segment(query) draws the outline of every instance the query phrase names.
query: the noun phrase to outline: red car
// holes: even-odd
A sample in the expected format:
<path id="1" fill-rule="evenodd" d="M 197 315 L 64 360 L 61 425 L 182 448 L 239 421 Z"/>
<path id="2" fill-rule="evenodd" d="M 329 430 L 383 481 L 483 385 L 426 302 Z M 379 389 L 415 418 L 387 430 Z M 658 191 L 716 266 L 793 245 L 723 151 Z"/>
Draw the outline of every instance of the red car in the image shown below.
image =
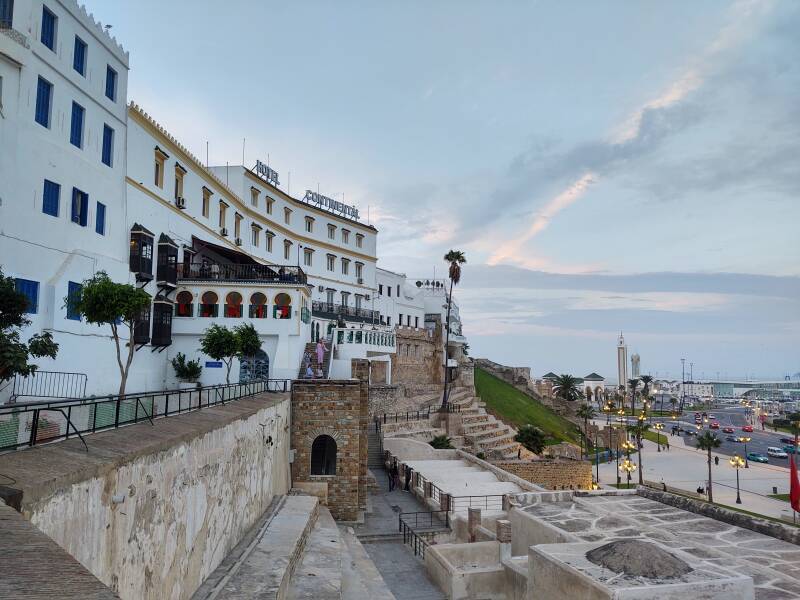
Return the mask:
<path id="1" fill-rule="evenodd" d="M 725 433 L 734 433 L 734 428 L 729 426 L 722 429 L 724 430 L 721 430 Z"/>
<path id="2" fill-rule="evenodd" d="M 742 427 L 742 431 L 745 432 L 753 432 L 753 427 L 750 425 L 746 425 Z"/>
<path id="3" fill-rule="evenodd" d="M 710 424 L 710 428 L 713 429 L 719 429 L 720 427 L 720 423 L 715 421 Z"/>

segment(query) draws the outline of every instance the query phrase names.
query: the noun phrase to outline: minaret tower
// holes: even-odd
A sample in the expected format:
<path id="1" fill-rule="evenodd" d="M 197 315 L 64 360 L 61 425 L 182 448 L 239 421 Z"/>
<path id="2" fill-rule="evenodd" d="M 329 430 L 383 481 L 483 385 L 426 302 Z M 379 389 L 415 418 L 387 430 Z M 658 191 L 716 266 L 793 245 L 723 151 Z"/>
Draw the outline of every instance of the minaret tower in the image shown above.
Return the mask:
<path id="1" fill-rule="evenodd" d="M 627 366 L 628 362 L 627 353 L 627 348 L 622 332 L 621 332 L 619 337 L 617 349 L 618 369 L 618 386 L 623 386 L 626 392 L 628 388 L 628 373 Z"/>

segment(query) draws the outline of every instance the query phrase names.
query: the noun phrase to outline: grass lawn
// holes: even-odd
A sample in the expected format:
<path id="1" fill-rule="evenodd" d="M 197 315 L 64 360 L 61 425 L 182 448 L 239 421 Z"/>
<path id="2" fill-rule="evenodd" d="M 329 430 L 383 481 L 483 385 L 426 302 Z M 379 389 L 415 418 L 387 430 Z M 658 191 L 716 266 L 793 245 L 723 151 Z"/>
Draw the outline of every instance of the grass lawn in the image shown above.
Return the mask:
<path id="1" fill-rule="evenodd" d="M 770 494 L 769 497 L 788 502 L 790 501 L 790 497 L 789 494 Z"/>
<path id="2" fill-rule="evenodd" d="M 619 489 L 634 489 L 638 486 L 637 485 L 633 480 L 630 484 L 626 483 L 614 484 L 609 484 L 613 487 L 615 487 Z"/>
<path id="3" fill-rule="evenodd" d="M 500 418 L 517 428 L 530 424 L 539 428 L 558 442 L 565 441 L 580 445 L 579 437 L 575 430 L 576 426 L 566 419 L 556 414 L 539 402 L 529 397 L 510 385 L 479 368 L 475 368 L 475 382 L 477 393 L 490 411 Z"/>

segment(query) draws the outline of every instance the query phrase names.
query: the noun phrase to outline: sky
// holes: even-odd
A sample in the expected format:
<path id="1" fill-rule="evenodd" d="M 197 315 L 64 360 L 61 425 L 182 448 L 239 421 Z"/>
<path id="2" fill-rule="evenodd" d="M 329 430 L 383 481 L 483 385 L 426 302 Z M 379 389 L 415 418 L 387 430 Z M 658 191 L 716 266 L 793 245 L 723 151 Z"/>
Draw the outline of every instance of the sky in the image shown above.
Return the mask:
<path id="1" fill-rule="evenodd" d="M 363 218 L 379 228 L 379 266 L 421 278 L 444 273 L 443 254 L 452 247 L 465 251 L 468 260 L 457 293 L 471 355 L 531 368 L 535 376 L 551 371 L 582 376 L 594 371 L 614 380 L 617 336 L 623 331 L 631 353 L 640 353 L 642 370 L 661 377 L 680 377 L 680 358 L 694 363 L 694 377 L 781 377 L 800 371 L 800 47 L 800 2 L 789 0 L 693 1 L 509 1 L 304 2 L 116 1 L 89 0 L 86 6 L 130 52 L 129 96 L 199 157 L 208 150 L 211 164 L 267 162 L 280 173 L 282 188 L 299 197 L 307 187 L 358 206 Z"/>

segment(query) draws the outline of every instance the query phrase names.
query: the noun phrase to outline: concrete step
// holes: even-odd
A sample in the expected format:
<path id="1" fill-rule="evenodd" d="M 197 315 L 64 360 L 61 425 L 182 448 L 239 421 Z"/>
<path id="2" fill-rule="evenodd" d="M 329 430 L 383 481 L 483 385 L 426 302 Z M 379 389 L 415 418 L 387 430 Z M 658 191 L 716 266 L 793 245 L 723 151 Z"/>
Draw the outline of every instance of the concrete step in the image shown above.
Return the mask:
<path id="1" fill-rule="evenodd" d="M 378 569 L 354 533 L 352 528 L 343 526 L 340 531 L 344 551 L 341 558 L 342 578 L 342 598 L 346 600 L 394 600 L 395 596 L 391 592 Z"/>
<path id="2" fill-rule="evenodd" d="M 327 507 L 320 507 L 318 518 L 308 538 L 301 560 L 295 569 L 286 596 L 287 600 L 339 600 L 344 597 L 342 589 L 342 569 L 343 547 L 338 528 Z"/>

